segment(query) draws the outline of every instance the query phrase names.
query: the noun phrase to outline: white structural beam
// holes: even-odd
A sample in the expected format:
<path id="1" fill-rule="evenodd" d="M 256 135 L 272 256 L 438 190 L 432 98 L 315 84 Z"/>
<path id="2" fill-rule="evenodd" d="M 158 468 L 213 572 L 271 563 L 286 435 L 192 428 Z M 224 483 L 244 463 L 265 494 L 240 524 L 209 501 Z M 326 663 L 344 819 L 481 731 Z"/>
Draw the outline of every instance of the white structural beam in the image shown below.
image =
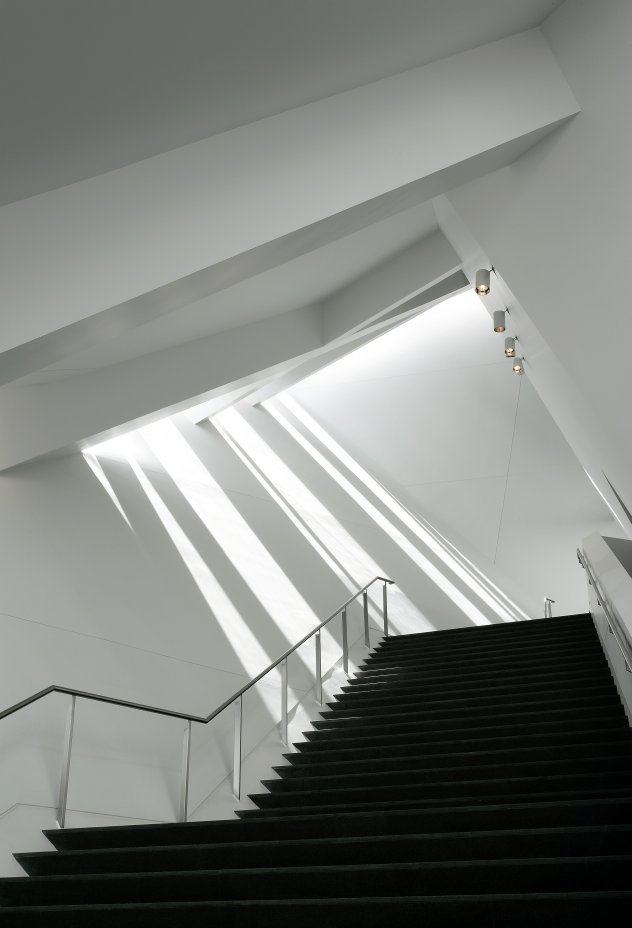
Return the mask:
<path id="1" fill-rule="evenodd" d="M 377 314 L 371 321 L 362 326 L 356 326 L 352 332 L 328 342 L 322 349 L 292 363 L 286 370 L 266 379 L 264 383 L 252 385 L 247 393 L 242 396 L 251 405 L 256 405 L 292 387 L 311 375 L 407 320 L 468 287 L 470 283 L 462 270 L 458 270 L 388 311 Z"/>
<path id="2" fill-rule="evenodd" d="M 322 303 L 324 348 L 313 356 L 296 360 L 282 375 L 267 379 L 263 384 L 254 387 L 249 397 L 251 403 L 261 402 L 292 386 L 365 342 L 383 333 L 388 326 L 382 325 L 396 315 L 409 315 L 424 305 L 428 306 L 461 288 L 466 280 L 460 268 L 460 259 L 443 234 L 437 230 L 360 277 Z"/>
<path id="3" fill-rule="evenodd" d="M 277 316 L 135 359 L 46 384 L 6 387 L 0 391 L 0 418 L 3 440 L 0 444 L 0 470 L 58 451 L 102 440 L 166 414 L 180 411 L 193 403 L 239 387 L 260 376 L 261 371 L 278 365 L 282 371 L 287 360 L 322 347 L 322 313 L 318 305 Z"/>
<path id="4" fill-rule="evenodd" d="M 533 140 L 578 111 L 577 104 L 540 31 L 532 30 L 281 114 L 150 159 L 0 209 L 0 349 L 4 384 L 133 325 L 163 314 L 262 269 L 261 263 L 271 266 L 445 190 L 510 161 Z"/>
<path id="5" fill-rule="evenodd" d="M 461 262 L 455 251 L 442 233 L 437 231 L 399 254 L 341 290 L 323 303 L 323 320 L 325 340 L 329 341 L 339 336 L 356 330 L 378 318 L 459 269 Z"/>
<path id="6" fill-rule="evenodd" d="M 0 390 L 0 412 L 4 440 L 0 449 L 0 470 L 67 447 L 98 441 L 149 420 L 195 405 L 189 417 L 198 421 L 221 408 L 222 404 L 249 394 L 268 396 L 276 393 L 388 327 L 393 322 L 373 318 L 378 307 L 387 311 L 405 295 L 417 295 L 415 305 L 401 307 L 410 311 L 461 286 L 462 276 L 452 268 L 458 258 L 440 233 L 433 233 L 357 280 L 358 296 L 366 292 L 365 278 L 383 302 L 368 302 L 364 320 L 373 324 L 367 328 L 356 324 L 353 331 L 327 342 L 323 336 L 323 306 L 311 306 L 117 364 L 42 384 L 7 386 Z M 353 317 L 359 323 L 361 306 Z M 347 295 L 344 307 L 352 305 Z"/>

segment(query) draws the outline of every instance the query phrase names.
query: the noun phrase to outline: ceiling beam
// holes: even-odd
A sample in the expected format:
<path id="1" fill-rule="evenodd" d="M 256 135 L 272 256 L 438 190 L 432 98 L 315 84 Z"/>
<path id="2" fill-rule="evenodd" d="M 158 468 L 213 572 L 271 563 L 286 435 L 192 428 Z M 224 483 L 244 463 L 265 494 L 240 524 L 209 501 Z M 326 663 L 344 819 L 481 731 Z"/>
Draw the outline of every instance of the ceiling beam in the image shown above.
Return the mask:
<path id="1" fill-rule="evenodd" d="M 539 29 L 530 31 L 247 125 L 147 160 L 0 208 L 0 368 L 4 384 L 190 302 L 438 194 L 512 160 L 538 137 L 578 111 L 577 104 Z"/>

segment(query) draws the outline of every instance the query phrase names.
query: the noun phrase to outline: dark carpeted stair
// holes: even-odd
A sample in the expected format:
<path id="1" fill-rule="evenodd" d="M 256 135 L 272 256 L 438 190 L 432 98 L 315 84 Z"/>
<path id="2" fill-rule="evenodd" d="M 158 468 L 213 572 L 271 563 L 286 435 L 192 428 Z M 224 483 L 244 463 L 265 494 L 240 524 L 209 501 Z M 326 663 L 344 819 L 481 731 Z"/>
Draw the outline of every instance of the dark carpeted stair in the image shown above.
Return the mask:
<path id="1" fill-rule="evenodd" d="M 258 808 L 240 812 L 237 820 L 46 832 L 56 851 L 16 855 L 29 876 L 0 880 L 0 921 L 10 926 L 235 926 L 384 926 L 471 926 L 532 928 L 534 921 L 546 926 L 627 925 L 632 901 L 632 734 L 589 615 L 385 638 L 295 748 L 252 799 Z"/>

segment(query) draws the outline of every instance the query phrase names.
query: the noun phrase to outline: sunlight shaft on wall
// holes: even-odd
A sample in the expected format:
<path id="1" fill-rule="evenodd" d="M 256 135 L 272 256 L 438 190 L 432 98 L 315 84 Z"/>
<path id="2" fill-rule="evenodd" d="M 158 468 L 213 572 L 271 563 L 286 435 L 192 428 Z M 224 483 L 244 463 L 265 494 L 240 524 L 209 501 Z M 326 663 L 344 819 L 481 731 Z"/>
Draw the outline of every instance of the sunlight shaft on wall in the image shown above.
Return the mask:
<path id="1" fill-rule="evenodd" d="M 244 582 L 260 603 L 290 644 L 318 625 L 320 619 L 255 533 L 171 420 L 163 421 L 141 429 L 141 434 L 161 465 L 169 475 L 202 523 L 224 552 Z M 298 658 L 308 666 L 304 657 L 299 653 Z"/>
<path id="2" fill-rule="evenodd" d="M 372 494 L 389 508 L 398 519 L 410 530 L 465 583 L 505 621 L 528 619 L 528 615 L 450 542 L 435 529 L 422 523 L 337 443 L 290 394 L 285 392 L 275 399 L 291 413 L 352 473 L 358 477 Z"/>
<path id="3" fill-rule="evenodd" d="M 234 407 L 213 417 L 212 423 L 245 465 L 280 508 L 296 530 L 300 532 L 322 560 L 352 593 L 375 576 L 385 575 L 384 567 L 374 560 L 333 515 L 271 448 Z M 370 613 L 379 624 L 381 617 L 381 589 L 376 587 L 369 591 Z M 402 595 L 402 605 L 409 616 L 417 621 L 419 627 L 432 627 L 418 609 Z"/>
<path id="4" fill-rule="evenodd" d="M 475 625 L 488 624 L 490 620 L 431 562 L 416 548 L 402 532 L 341 473 L 289 420 L 280 410 L 276 401 L 266 401 L 263 406 L 295 440 L 339 485 L 400 548 Z M 502 618 L 509 619 L 506 613 Z M 284 394 L 283 401 L 287 400 Z"/>

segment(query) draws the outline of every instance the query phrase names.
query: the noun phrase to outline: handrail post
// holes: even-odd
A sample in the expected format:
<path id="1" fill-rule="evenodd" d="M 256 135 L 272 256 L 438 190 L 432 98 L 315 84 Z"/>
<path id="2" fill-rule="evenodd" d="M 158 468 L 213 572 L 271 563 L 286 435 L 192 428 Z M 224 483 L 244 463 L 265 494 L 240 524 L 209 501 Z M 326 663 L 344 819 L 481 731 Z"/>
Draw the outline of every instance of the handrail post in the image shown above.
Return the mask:
<path id="1" fill-rule="evenodd" d="M 192 724 L 189 719 L 184 731 L 182 753 L 181 782 L 180 801 L 178 821 L 183 822 L 187 822 L 188 808 L 189 784 L 190 757 L 191 745 L 191 736 Z"/>
<path id="2" fill-rule="evenodd" d="M 241 794 L 241 774 L 242 752 L 242 723 L 243 695 L 238 695 L 240 696 L 235 700 L 234 733 L 233 768 L 232 779 L 232 789 L 234 797 L 239 801 Z"/>
<path id="3" fill-rule="evenodd" d="M 281 738 L 284 745 L 288 747 L 288 666 L 287 657 L 281 662 Z"/>
<path id="4" fill-rule="evenodd" d="M 64 743 L 57 815 L 57 823 L 60 829 L 65 828 L 70 769 L 72 744 L 73 742 L 76 705 L 76 696 L 72 695 L 70 704 L 67 715 Z"/>
<path id="5" fill-rule="evenodd" d="M 323 701 L 322 668 L 321 639 L 321 633 L 320 630 L 315 633 L 315 692 L 316 700 L 322 707 Z"/>
<path id="6" fill-rule="evenodd" d="M 348 676 L 349 670 L 348 637 L 347 622 L 347 610 L 345 606 L 342 611 L 341 615 L 342 619 L 342 639 L 343 661 L 343 670 Z"/>
<path id="7" fill-rule="evenodd" d="M 363 592 L 363 607 L 364 629 L 364 643 L 367 648 L 370 648 L 369 614 L 368 605 L 368 591 L 366 588 Z"/>
<path id="8" fill-rule="evenodd" d="M 384 632 L 384 636 L 387 637 L 389 636 L 388 607 L 388 585 L 386 580 L 383 585 L 383 612 Z"/>

